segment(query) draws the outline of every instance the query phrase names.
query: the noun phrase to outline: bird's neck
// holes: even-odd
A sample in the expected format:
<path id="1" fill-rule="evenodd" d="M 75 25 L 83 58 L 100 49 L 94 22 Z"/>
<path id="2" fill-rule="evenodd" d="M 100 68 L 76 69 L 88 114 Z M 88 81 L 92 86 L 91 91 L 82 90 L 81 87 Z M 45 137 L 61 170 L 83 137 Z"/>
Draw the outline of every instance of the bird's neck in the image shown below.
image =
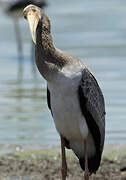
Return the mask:
<path id="1" fill-rule="evenodd" d="M 36 32 L 36 47 L 37 49 L 41 49 L 41 53 L 44 53 L 42 54 L 46 56 L 50 53 L 53 53 L 55 50 L 55 46 L 54 48 L 52 37 L 50 31 L 47 27 L 43 25 L 42 21 L 41 20 L 38 24 L 38 26 Z"/>
<path id="2" fill-rule="evenodd" d="M 56 74 L 59 70 L 61 68 L 64 66 L 64 63 L 60 57 L 59 59 L 59 52 L 58 54 L 57 50 L 53 44 L 53 40 L 51 34 L 48 29 L 44 28 L 39 28 L 40 24 L 39 25 L 36 32 L 36 46 L 35 51 L 36 59 L 36 63 L 40 73 L 47 81 L 52 80 Z"/>
<path id="3" fill-rule="evenodd" d="M 47 30 L 49 29 L 41 29 L 43 30 L 39 29 L 37 32 L 37 38 L 36 36 L 37 43 L 38 44 L 36 44 L 39 49 L 41 48 L 41 50 L 46 56 L 51 53 L 54 53 L 55 49 L 54 45 L 53 44 L 53 40 L 51 35 L 49 31 Z"/>

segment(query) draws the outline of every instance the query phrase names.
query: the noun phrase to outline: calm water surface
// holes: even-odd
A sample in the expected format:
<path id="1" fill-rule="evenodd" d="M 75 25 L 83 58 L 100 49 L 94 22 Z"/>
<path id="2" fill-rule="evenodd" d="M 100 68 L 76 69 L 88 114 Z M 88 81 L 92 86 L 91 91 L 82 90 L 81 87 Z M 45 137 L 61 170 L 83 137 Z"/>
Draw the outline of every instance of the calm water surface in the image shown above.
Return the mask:
<path id="1" fill-rule="evenodd" d="M 51 20 L 53 37 L 57 47 L 78 57 L 88 66 L 95 75 L 101 87 L 105 97 L 106 107 L 106 143 L 126 143 L 126 1 L 122 0 L 93 0 L 89 1 L 75 0 L 68 1 L 50 0 L 48 3 L 48 7 L 46 10 Z M 24 59 L 20 60 L 17 57 L 17 50 L 15 40 L 15 36 L 12 19 L 5 15 L 1 9 L 0 14 L 0 92 L 0 145 L 5 147 L 17 144 L 20 145 L 39 145 L 43 146 L 59 144 L 59 138 L 54 126 L 51 116 L 46 103 L 46 83 L 36 70 L 36 69 L 30 59 L 30 50 L 31 46 L 30 42 L 31 38 L 29 34 L 28 24 L 23 18 L 20 20 L 24 49 Z"/>

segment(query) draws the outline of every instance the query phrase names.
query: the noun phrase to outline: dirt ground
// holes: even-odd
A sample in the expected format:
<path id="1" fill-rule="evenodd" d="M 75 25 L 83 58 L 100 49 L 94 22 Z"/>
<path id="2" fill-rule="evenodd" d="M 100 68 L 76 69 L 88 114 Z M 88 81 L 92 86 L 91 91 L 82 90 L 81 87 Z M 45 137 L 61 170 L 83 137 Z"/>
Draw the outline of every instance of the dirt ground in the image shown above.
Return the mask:
<path id="1" fill-rule="evenodd" d="M 14 153 L 6 155 L 0 157 L 0 180 L 5 180 L 5 179 L 9 180 L 13 180 L 17 179 L 22 180 L 60 180 L 61 174 L 60 168 L 61 166 L 61 159 L 59 150 L 58 152 L 54 150 L 45 150 L 40 153 L 40 149 L 39 151 L 31 151 Z M 103 157 L 100 168 L 96 174 L 91 176 L 89 180 L 126 180 L 126 157 L 124 153 L 120 157 L 120 152 L 118 149 L 118 152 L 119 156 L 115 155 L 115 151 L 113 151 L 105 156 L 103 156 Z M 72 155 L 67 154 L 68 174 L 67 180 L 82 180 L 83 178 L 83 172 L 80 167 L 77 159 Z"/>

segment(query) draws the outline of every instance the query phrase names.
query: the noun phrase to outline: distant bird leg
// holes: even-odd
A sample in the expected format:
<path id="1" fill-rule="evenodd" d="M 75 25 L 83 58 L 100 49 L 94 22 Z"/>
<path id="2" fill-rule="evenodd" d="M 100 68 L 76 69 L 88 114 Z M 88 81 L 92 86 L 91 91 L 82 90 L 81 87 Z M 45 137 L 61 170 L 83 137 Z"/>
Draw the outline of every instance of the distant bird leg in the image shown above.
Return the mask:
<path id="1" fill-rule="evenodd" d="M 61 141 L 61 145 L 62 159 L 62 170 L 61 168 L 62 176 L 62 180 L 66 180 L 67 172 L 67 166 L 66 159 L 65 148 L 65 144 L 64 139 L 62 135 L 60 135 Z"/>
<path id="2" fill-rule="evenodd" d="M 37 68 L 36 70 L 35 59 L 35 54 L 34 45 L 32 41 L 31 46 L 31 69 L 33 76 L 33 78 L 37 80 L 37 70 L 36 72 Z"/>
<path id="3" fill-rule="evenodd" d="M 19 26 L 18 19 L 15 18 L 14 21 L 15 30 L 16 38 L 18 49 L 18 54 L 19 58 L 18 56 L 19 60 L 21 60 L 23 59 L 23 52 L 22 43 L 21 34 Z"/>
<path id="4" fill-rule="evenodd" d="M 88 165 L 88 161 L 87 148 L 87 143 L 85 139 L 84 142 L 84 149 L 85 163 L 85 167 L 84 178 L 85 180 L 89 180 L 89 174 Z"/>
<path id="5" fill-rule="evenodd" d="M 32 41 L 31 43 L 31 62 L 34 63 L 35 55 L 34 45 Z"/>

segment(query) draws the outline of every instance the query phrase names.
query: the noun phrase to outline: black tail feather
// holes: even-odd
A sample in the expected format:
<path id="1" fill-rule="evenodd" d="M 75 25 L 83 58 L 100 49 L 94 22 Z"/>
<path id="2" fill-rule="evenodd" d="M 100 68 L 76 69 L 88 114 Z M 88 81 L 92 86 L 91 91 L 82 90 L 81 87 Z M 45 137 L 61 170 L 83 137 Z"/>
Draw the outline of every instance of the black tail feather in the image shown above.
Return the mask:
<path id="1" fill-rule="evenodd" d="M 88 169 L 90 173 L 96 173 L 96 172 L 98 169 L 100 165 L 101 158 L 101 154 L 100 157 L 97 157 L 97 155 L 95 155 L 89 158 L 88 159 Z M 85 162 L 84 158 L 79 158 L 79 162 L 82 169 L 85 170 Z"/>

